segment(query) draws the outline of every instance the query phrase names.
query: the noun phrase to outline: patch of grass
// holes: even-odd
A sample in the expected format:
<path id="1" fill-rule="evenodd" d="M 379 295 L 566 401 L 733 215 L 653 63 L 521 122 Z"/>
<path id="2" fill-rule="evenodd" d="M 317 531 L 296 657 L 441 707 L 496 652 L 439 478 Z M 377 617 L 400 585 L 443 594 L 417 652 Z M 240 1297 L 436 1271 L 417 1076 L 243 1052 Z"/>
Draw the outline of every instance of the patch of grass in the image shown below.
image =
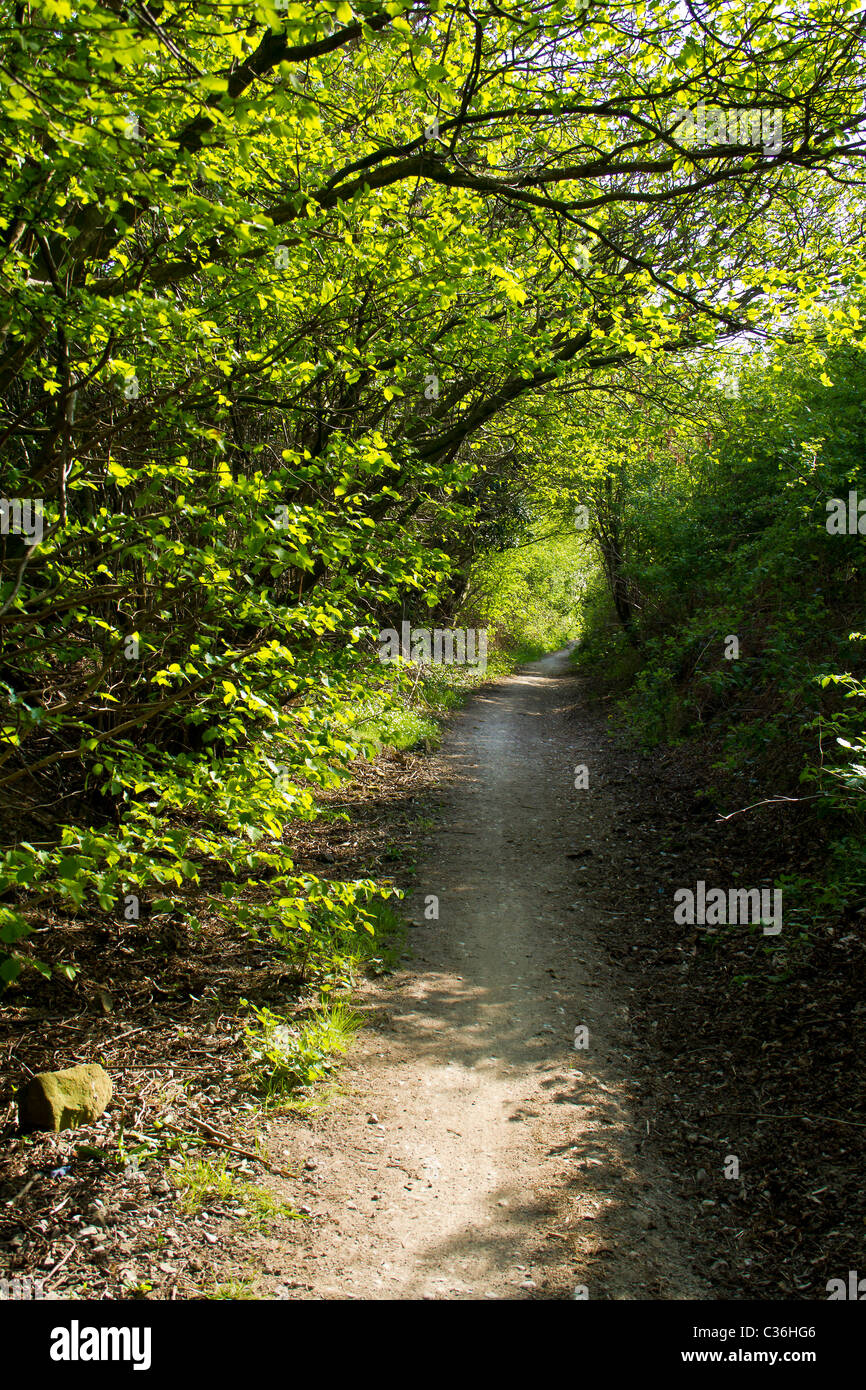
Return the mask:
<path id="1" fill-rule="evenodd" d="M 271 1104 L 327 1078 L 336 1066 L 336 1058 L 347 1051 L 354 1036 L 363 1024 L 362 1016 L 341 1001 L 321 1006 L 304 1018 L 294 1021 L 265 1007 L 259 1008 L 241 1000 L 250 1008 L 253 1018 L 245 1024 L 246 1038 L 256 1080 L 266 1102 Z"/>
<path id="2" fill-rule="evenodd" d="M 318 1114 L 327 1109 L 333 1102 L 336 1096 L 344 1093 L 341 1087 L 333 1084 L 319 1085 L 315 1091 L 309 1094 L 301 1094 L 281 1098 L 279 1102 L 279 1109 L 282 1113 L 298 1115 L 302 1117 Z"/>
<path id="3" fill-rule="evenodd" d="M 417 695 L 427 709 L 442 715 L 463 705 L 474 690 L 489 678 L 490 672 L 483 672 L 471 667 L 442 664 L 426 667 L 417 689 Z"/>
<path id="4" fill-rule="evenodd" d="M 210 1300 L 237 1301 L 257 1299 L 254 1290 L 254 1281 L 252 1277 L 238 1277 L 215 1285 L 212 1290 L 204 1296 Z"/>
<path id="5" fill-rule="evenodd" d="M 541 641 L 524 640 L 511 643 L 500 652 L 495 653 L 492 665 L 496 674 L 501 673 L 505 674 L 525 664 L 538 661 L 555 649 L 555 643 L 552 648 L 550 643 Z"/>
<path id="6" fill-rule="evenodd" d="M 246 1224 L 258 1229 L 279 1217 L 304 1220 L 303 1214 L 273 1196 L 270 1192 L 240 1178 L 228 1166 L 227 1161 L 205 1158 L 194 1158 L 187 1156 L 179 1167 L 173 1170 L 171 1175 L 181 1194 L 180 1208 L 184 1213 L 191 1214 L 219 1203 L 239 1207 Z"/>
<path id="7" fill-rule="evenodd" d="M 433 718 L 412 708 L 398 707 L 384 711 L 376 717 L 371 718 L 360 724 L 355 735 L 368 756 L 377 754 L 386 747 L 398 750 L 408 750 L 423 744 L 428 750 L 438 746 L 441 734 L 439 725 Z"/>
<path id="8" fill-rule="evenodd" d="M 475 668 L 445 663 L 419 666 L 407 662 L 398 674 L 386 679 L 367 700 L 344 708 L 343 714 L 347 719 L 347 739 L 356 745 L 366 757 L 372 759 L 386 748 L 403 751 L 424 747 L 428 752 L 437 749 L 441 741 L 443 717 L 463 704 L 470 694 L 489 677 Z"/>

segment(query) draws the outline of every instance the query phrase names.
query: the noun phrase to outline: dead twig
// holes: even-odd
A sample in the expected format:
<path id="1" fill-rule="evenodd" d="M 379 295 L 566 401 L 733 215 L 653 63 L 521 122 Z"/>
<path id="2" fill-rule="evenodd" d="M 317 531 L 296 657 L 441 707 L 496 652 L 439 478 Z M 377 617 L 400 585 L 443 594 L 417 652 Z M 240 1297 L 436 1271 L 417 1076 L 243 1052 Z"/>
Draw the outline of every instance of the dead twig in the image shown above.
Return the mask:
<path id="1" fill-rule="evenodd" d="M 40 1174 L 37 1173 L 11 1198 L 6 1201 L 5 1205 L 10 1208 L 21 1199 L 30 1189 L 33 1186 Z"/>
<path id="2" fill-rule="evenodd" d="M 803 797 L 781 797 L 769 798 L 737 810 L 724 816 L 720 816 L 716 818 L 716 823 L 720 823 L 763 805 L 790 802 L 803 802 L 815 799 L 819 799 L 824 793 L 819 793 Z"/>
<path id="3" fill-rule="evenodd" d="M 233 1143 L 229 1137 L 216 1130 L 205 1122 L 189 1115 L 188 1120 L 202 1130 L 211 1137 L 201 1140 L 205 1144 L 240 1156 L 258 1163 L 275 1175 L 284 1178 L 292 1177 L 287 1171 L 279 1169 L 270 1164 L 263 1156 L 256 1152 Z M 173 1133 L 184 1136 L 187 1132 L 179 1127 L 166 1123 L 163 1127 Z"/>
<path id="4" fill-rule="evenodd" d="M 77 1247 L 74 1241 L 68 1249 L 65 1254 L 51 1270 L 45 1278 L 44 1282 L 47 1284 L 49 1280 L 53 1278 L 67 1262 Z"/>
<path id="5" fill-rule="evenodd" d="M 772 1114 L 768 1112 L 757 1112 L 727 1111 L 725 1112 L 706 1112 L 708 1117 L 727 1117 L 732 1116 L 754 1118 L 764 1118 L 783 1121 L 800 1120 L 838 1124 L 851 1127 L 866 1128 L 866 1123 L 848 1120 L 836 1117 L 802 1114 Z"/>

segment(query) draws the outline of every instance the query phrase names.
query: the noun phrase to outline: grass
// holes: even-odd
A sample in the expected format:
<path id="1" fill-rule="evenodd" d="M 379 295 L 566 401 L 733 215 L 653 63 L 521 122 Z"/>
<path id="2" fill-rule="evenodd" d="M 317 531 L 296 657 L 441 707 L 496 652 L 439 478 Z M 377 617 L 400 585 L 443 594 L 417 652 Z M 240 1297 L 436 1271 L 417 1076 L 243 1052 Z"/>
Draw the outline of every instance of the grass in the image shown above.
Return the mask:
<path id="1" fill-rule="evenodd" d="M 522 640 L 494 653 L 492 668 L 494 675 L 506 675 L 525 664 L 537 661 L 557 648 L 549 642 Z"/>
<path id="2" fill-rule="evenodd" d="M 292 1114 L 304 1117 L 316 1115 L 327 1109 L 333 1102 L 336 1096 L 344 1093 L 342 1088 L 334 1084 L 329 1084 L 318 1087 L 313 1093 L 282 1097 L 279 1102 L 279 1111 L 284 1114 Z"/>
<path id="3" fill-rule="evenodd" d="M 232 1279 L 215 1285 L 212 1290 L 205 1295 L 209 1300 L 226 1301 L 234 1301 L 255 1300 L 257 1296 L 254 1289 L 254 1281 L 252 1277 L 245 1276 Z"/>
<path id="4" fill-rule="evenodd" d="M 180 1208 L 186 1214 L 192 1214 L 217 1203 L 234 1203 L 240 1210 L 246 1223 L 253 1228 L 260 1228 L 277 1218 L 304 1219 L 303 1215 L 265 1190 L 238 1177 L 228 1166 L 227 1161 L 186 1156 L 180 1166 L 172 1171 L 172 1177 L 181 1194 Z"/>
<path id="5" fill-rule="evenodd" d="M 245 1023 L 246 1038 L 257 1086 L 266 1104 L 273 1105 L 303 1089 L 328 1078 L 336 1064 L 336 1057 L 345 1053 L 363 1023 L 362 1016 L 341 1001 L 322 1005 L 303 1018 L 293 1021 L 264 1007 L 249 1006 L 253 1018 Z"/>
<path id="6" fill-rule="evenodd" d="M 423 745 L 428 752 L 438 748 L 441 739 L 443 716 L 463 703 L 489 675 L 470 667 L 446 664 L 432 664 L 422 668 L 409 665 L 402 667 L 400 677 L 385 678 L 367 700 L 344 708 L 343 713 L 348 720 L 347 739 L 359 747 L 363 755 L 371 759 L 386 749 L 406 751 Z"/>
<path id="7" fill-rule="evenodd" d="M 372 758 L 386 748 L 403 751 L 417 747 L 422 744 L 429 750 L 437 746 L 441 736 L 440 725 L 430 716 L 411 708 L 397 707 L 362 717 L 348 735 L 350 741 L 356 743 L 367 758 Z"/>

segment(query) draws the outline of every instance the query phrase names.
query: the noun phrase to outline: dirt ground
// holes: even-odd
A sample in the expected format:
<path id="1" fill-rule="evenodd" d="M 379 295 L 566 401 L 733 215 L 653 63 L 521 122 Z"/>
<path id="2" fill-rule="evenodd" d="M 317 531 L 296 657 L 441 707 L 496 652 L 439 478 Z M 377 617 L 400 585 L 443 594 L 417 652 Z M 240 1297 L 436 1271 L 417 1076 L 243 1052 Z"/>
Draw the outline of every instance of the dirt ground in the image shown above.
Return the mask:
<path id="1" fill-rule="evenodd" d="M 284 1249 L 264 1247 L 261 1293 L 296 1298 L 422 1299 L 537 1298 L 668 1299 L 713 1297 L 694 1265 L 688 1203 L 647 1142 L 649 1122 L 634 1116 L 629 987 L 618 981 L 597 934 L 599 912 L 580 885 L 582 861 L 609 829 L 617 808 L 576 707 L 573 668 L 564 650 L 477 694 L 453 721 L 441 758 L 450 774 L 441 825 L 427 839 L 412 901 L 410 958 L 394 976 L 366 987 L 358 1001 L 368 1020 L 342 1073 L 343 1095 L 314 1121 L 293 1125 L 273 1142 L 302 1162 L 312 1218 Z M 627 874 L 626 866 L 610 861 L 610 872 Z"/>
<path id="2" fill-rule="evenodd" d="M 574 670 L 566 649 L 470 696 L 436 753 L 388 753 L 353 765 L 352 779 L 324 796 L 326 815 L 287 830 L 297 870 L 398 883 L 407 890 L 408 943 L 395 971 L 361 980 L 352 1002 L 366 1019 L 335 1079 L 293 1110 L 261 1109 L 243 1032 L 246 1003 L 297 1013 L 316 1007 L 315 989 L 296 982 L 278 948 L 240 932 L 230 913 L 207 916 L 195 935 L 173 921 L 130 923 L 46 913 L 39 948 L 79 967 L 75 981 L 30 979 L 4 995 L 0 1072 L 0 1277 L 38 1276 L 49 1299 L 215 1299 L 826 1300 L 828 1281 L 862 1268 L 866 1194 L 862 1178 L 866 1108 L 866 912 L 851 908 L 822 920 L 786 909 L 783 933 L 769 941 L 747 925 L 715 933 L 673 923 L 673 891 L 696 883 L 764 885 L 797 870 L 821 879 L 824 850 L 805 809 L 771 802 L 773 769 L 763 771 L 760 787 L 726 783 L 709 737 L 640 753 L 611 728 L 605 696 Z M 96 1125 L 59 1134 L 19 1135 L 14 1090 L 29 1073 L 91 1060 L 108 1067 L 116 1093 Z M 199 1159 L 226 1168 L 226 1190 L 210 1184 L 194 1204 L 184 1200 L 182 1172 Z M 259 1221 L 256 1202 L 264 1192 L 286 1209 Z"/>

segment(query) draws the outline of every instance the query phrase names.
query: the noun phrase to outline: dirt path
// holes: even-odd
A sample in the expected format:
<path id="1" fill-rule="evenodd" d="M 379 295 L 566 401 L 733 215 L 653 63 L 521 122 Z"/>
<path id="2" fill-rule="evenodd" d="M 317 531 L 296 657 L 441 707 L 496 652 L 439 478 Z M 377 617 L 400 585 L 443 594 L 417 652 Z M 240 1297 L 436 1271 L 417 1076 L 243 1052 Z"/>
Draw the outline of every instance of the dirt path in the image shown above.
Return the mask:
<path id="1" fill-rule="evenodd" d="M 411 960 L 388 980 L 367 986 L 360 999 L 370 1019 L 342 1073 L 342 1095 L 313 1121 L 291 1121 L 276 1143 L 302 1167 L 312 1220 L 299 1227 L 290 1247 L 264 1246 L 261 1294 L 299 1298 L 570 1298 L 583 1285 L 592 1299 L 712 1298 L 712 1292 L 694 1269 L 688 1238 L 692 1213 L 647 1145 L 647 1122 L 634 1120 L 628 1101 L 638 1083 L 630 1066 L 629 994 L 593 934 L 600 915 L 581 888 L 581 865 L 617 814 L 616 791 L 603 785 L 581 717 L 567 653 L 563 651 L 478 694 L 454 722 L 442 753 L 451 773 L 445 816 L 425 847 L 412 909 Z M 589 788 L 575 789 L 575 767 L 588 766 Z M 424 920 L 429 894 L 438 897 L 439 920 Z M 588 1048 L 575 1050 L 575 1027 L 588 1028 Z"/>

